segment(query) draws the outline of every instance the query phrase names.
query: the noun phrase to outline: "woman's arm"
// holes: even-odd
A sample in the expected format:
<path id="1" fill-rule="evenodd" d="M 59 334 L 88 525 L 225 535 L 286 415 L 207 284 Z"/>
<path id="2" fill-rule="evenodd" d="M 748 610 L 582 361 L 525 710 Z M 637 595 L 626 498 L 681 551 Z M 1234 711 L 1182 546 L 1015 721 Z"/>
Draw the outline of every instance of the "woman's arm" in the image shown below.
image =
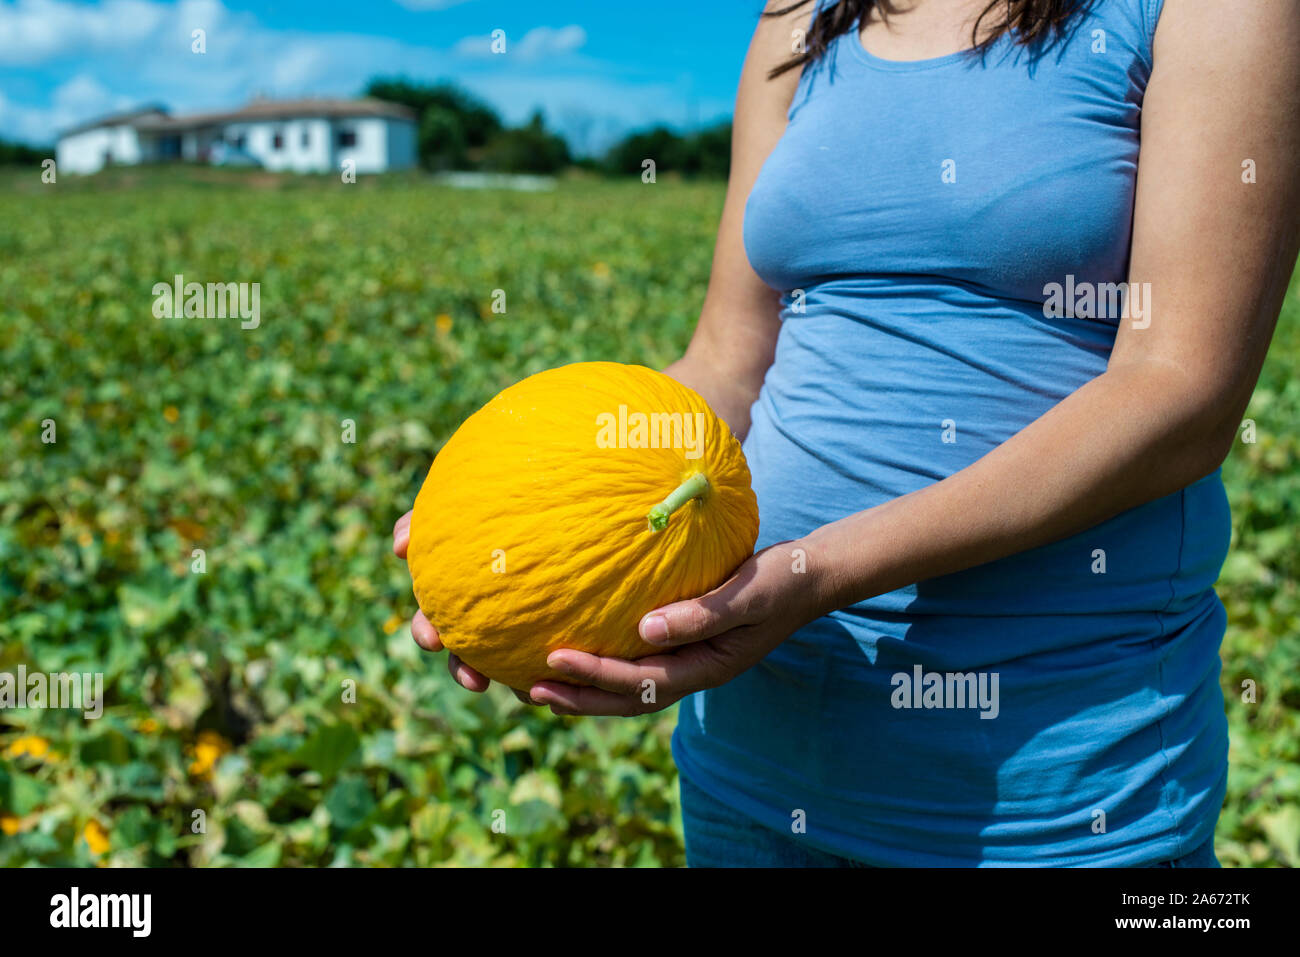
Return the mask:
<path id="1" fill-rule="evenodd" d="M 751 666 L 798 628 L 827 612 L 914 582 L 948 574 L 1075 534 L 1133 507 L 1181 489 L 1214 470 L 1228 453 L 1260 370 L 1300 244 L 1300 0 L 1240 4 L 1234 0 L 1167 0 L 1157 32 L 1155 63 L 1145 98 L 1129 282 L 1150 284 L 1153 295 L 1150 327 L 1121 326 L 1107 371 L 972 465 L 924 489 L 823 527 L 802 540 L 761 552 L 711 594 L 656 610 L 641 621 L 641 636 L 673 652 L 628 662 L 557 649 L 550 665 L 595 687 L 578 688 L 547 681 L 531 695 L 561 713 L 632 714 L 661 709 L 688 693 L 723 683 Z M 807 573 L 791 574 L 790 549 L 807 552 Z M 1256 182 L 1243 182 L 1243 162 L 1252 161 Z M 652 702 L 645 702 L 646 681 L 656 689 Z"/>
<path id="2" fill-rule="evenodd" d="M 749 428 L 749 412 L 772 360 L 779 324 L 779 296 L 754 273 L 744 251 L 742 233 L 744 206 L 760 168 L 785 130 L 787 114 L 798 80 L 798 71 L 790 71 L 774 80 L 767 80 L 767 71 L 790 56 L 793 30 L 806 26 L 810 11 L 804 8 L 781 17 L 762 17 L 752 39 L 740 78 L 734 115 L 729 182 L 715 246 L 710 279 L 697 328 L 684 356 L 663 370 L 699 393 L 741 439 Z M 769 9 L 783 5 L 772 1 Z"/>

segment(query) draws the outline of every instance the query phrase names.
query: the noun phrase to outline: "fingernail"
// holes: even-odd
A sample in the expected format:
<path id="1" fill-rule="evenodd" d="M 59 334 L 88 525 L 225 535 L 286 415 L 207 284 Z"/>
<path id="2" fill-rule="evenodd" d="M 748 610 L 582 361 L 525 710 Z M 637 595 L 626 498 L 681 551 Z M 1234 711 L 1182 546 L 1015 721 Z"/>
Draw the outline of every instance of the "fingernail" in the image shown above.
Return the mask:
<path id="1" fill-rule="evenodd" d="M 642 619 L 639 629 L 640 636 L 647 642 L 654 644 L 662 644 L 667 642 L 668 636 L 668 629 L 666 617 L 656 614 L 649 614 Z"/>
<path id="2" fill-rule="evenodd" d="M 557 654 L 553 654 L 547 658 L 547 664 L 553 669 L 562 673 L 571 674 L 572 672 L 570 664 L 565 658 Z"/>

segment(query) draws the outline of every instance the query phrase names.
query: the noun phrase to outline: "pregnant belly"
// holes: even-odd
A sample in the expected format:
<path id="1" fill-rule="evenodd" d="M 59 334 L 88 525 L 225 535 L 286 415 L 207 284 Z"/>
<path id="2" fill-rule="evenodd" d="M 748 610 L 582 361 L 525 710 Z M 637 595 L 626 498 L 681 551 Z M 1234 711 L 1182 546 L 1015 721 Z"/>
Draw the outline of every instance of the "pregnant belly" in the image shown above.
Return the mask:
<path id="1" fill-rule="evenodd" d="M 774 363 L 752 412 L 752 426 L 744 444 L 760 509 L 759 547 L 802 536 L 819 526 L 944 479 L 985 455 L 1105 368 L 1095 340 L 1085 349 L 1072 329 L 1044 324 L 1032 311 L 977 309 L 960 312 L 915 304 L 876 304 L 848 315 L 843 298 L 821 296 L 806 315 L 784 321 Z M 1231 528 L 1226 498 L 1217 472 L 1179 492 L 1139 506 L 1070 538 L 866 600 L 845 613 L 931 615 L 1053 616 L 1185 611 L 1212 587 L 1225 557 Z"/>

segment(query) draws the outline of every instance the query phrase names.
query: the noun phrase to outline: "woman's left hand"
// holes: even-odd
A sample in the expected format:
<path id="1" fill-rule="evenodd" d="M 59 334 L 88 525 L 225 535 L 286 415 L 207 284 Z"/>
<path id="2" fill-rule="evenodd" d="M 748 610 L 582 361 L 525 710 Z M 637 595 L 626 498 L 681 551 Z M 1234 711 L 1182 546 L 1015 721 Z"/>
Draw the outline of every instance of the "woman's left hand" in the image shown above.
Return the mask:
<path id="1" fill-rule="evenodd" d="M 557 714 L 630 716 L 660 711 L 690 693 L 720 685 L 749 669 L 796 630 L 829 610 L 821 606 L 820 589 L 805 542 L 777 543 L 749 558 L 727 582 L 700 598 L 681 601 L 649 612 L 639 624 L 641 638 L 663 648 L 665 652 L 633 661 L 602 657 L 571 649 L 556 649 L 547 658 L 551 668 L 590 686 L 577 686 L 558 681 L 543 681 L 532 686 L 529 695 L 536 704 L 549 706 Z"/>

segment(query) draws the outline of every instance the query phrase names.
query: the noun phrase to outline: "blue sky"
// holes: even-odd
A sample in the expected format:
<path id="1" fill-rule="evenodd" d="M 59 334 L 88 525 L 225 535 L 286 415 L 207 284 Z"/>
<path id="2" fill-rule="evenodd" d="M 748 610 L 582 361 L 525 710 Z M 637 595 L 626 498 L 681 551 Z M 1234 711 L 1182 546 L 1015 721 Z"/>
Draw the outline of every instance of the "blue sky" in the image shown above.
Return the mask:
<path id="1" fill-rule="evenodd" d="M 178 113 L 239 105 L 252 96 L 354 95 L 373 74 L 405 74 L 414 79 L 452 79 L 490 102 L 511 122 L 521 121 L 537 106 L 579 151 L 597 151 L 625 130 L 661 121 L 684 128 L 730 115 L 740 64 L 762 4 L 760 0 L 664 0 L 644 4 L 619 0 L 354 0 L 178 0 L 0 0 L 0 138 L 50 144 L 59 129 L 105 113 L 157 100 Z M 489 39 L 495 29 L 505 31 L 506 54 L 492 54 Z M 206 30 L 207 53 L 191 52 L 192 30 Z"/>

